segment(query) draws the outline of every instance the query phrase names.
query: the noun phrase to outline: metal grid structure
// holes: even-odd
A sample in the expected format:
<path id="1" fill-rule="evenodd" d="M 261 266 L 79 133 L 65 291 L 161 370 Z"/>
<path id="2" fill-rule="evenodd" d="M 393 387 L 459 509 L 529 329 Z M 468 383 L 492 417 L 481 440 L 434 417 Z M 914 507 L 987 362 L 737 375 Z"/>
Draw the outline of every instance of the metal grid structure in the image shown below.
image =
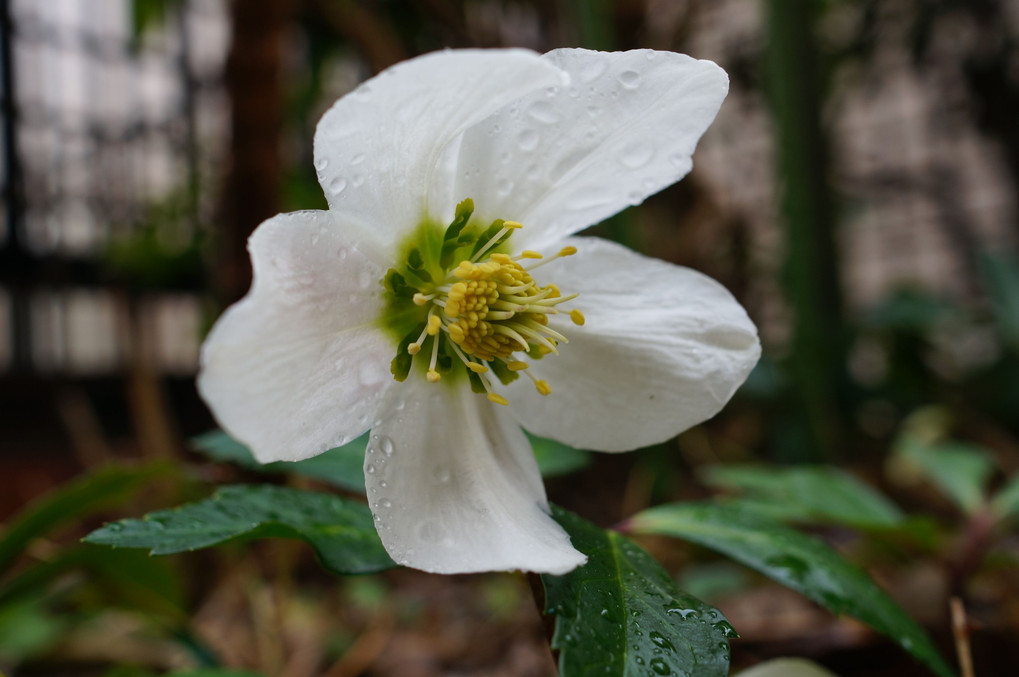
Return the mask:
<path id="1" fill-rule="evenodd" d="M 229 32 L 224 3 L 212 1 L 166 3 L 167 11 L 159 23 L 139 35 L 133 26 L 130 0 L 45 2 L 2 0 L 4 184 L 4 217 L 0 239 L 0 372 L 75 377 L 123 372 L 127 360 L 143 357 L 162 373 L 192 373 L 200 334 L 201 307 L 194 276 L 164 274 L 157 284 L 147 284 L 160 267 L 197 248 L 204 224 L 209 222 L 211 191 L 203 189 L 221 151 L 226 123 L 224 97 L 219 83 Z"/>

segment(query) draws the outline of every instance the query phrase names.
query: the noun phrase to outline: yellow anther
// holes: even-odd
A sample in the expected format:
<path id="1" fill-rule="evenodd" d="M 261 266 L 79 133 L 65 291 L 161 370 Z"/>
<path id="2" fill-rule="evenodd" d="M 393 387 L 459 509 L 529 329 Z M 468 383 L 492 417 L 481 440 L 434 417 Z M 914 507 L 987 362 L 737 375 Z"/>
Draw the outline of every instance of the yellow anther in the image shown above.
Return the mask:
<path id="1" fill-rule="evenodd" d="M 439 381 L 441 377 L 439 373 L 434 369 L 429 369 L 426 375 L 427 381 L 431 383 L 435 383 Z"/>
<path id="2" fill-rule="evenodd" d="M 440 318 L 436 315 L 430 315 L 428 318 L 426 332 L 431 336 L 436 336 L 439 332 L 441 324 Z"/>
<path id="3" fill-rule="evenodd" d="M 407 352 L 411 355 L 415 355 L 419 353 L 422 347 L 420 343 L 415 342 L 407 345 Z"/>
<path id="4" fill-rule="evenodd" d="M 491 260 L 503 265 L 509 264 L 512 262 L 512 258 L 509 255 L 501 253 L 495 253 L 490 256 Z"/>
<path id="5" fill-rule="evenodd" d="M 414 294 L 413 298 L 413 302 L 417 305 L 421 306 L 426 304 L 429 299 L 422 293 L 419 292 Z"/>
<path id="6" fill-rule="evenodd" d="M 476 362 L 471 362 L 469 361 L 465 363 L 468 368 L 472 371 L 476 373 L 485 373 L 489 371 L 488 367 L 480 363 Z"/>
<path id="7" fill-rule="evenodd" d="M 521 223 L 514 221 L 504 221 L 502 225 L 504 228 L 511 229 L 518 229 L 523 227 Z"/>
<path id="8" fill-rule="evenodd" d="M 542 259 L 543 255 L 538 252 L 531 250 L 525 250 L 520 253 L 520 257 L 524 259 Z"/>
<path id="9" fill-rule="evenodd" d="M 549 384 L 544 380 L 535 380 L 535 385 L 537 390 L 541 395 L 546 396 L 550 394 L 551 390 Z"/>
<path id="10" fill-rule="evenodd" d="M 577 253 L 577 248 L 573 245 L 562 248 L 558 254 L 558 256 L 563 257 L 569 256 Z"/>
<path id="11" fill-rule="evenodd" d="M 578 309 L 572 309 L 569 314 L 571 319 L 573 323 L 579 326 L 584 326 L 586 319 L 582 312 Z"/>
<path id="12" fill-rule="evenodd" d="M 511 371 L 520 371 L 525 370 L 529 367 L 528 363 L 521 361 L 511 361 L 507 363 L 507 368 Z"/>
<path id="13" fill-rule="evenodd" d="M 544 288 L 550 290 L 547 298 L 552 299 L 561 297 L 561 293 L 557 285 L 553 284 L 549 284 Z"/>
<path id="14" fill-rule="evenodd" d="M 503 397 L 493 392 L 489 392 L 487 396 L 491 402 L 503 405 L 508 407 L 508 401 Z"/>

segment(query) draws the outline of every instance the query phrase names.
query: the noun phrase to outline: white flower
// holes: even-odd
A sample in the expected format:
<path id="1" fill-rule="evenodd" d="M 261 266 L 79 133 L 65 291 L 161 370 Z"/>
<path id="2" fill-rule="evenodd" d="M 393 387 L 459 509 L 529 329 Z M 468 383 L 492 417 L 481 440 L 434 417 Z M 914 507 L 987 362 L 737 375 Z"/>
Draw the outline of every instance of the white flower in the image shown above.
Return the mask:
<path id="1" fill-rule="evenodd" d="M 396 562 L 442 573 L 516 569 L 563 574 L 586 560 L 550 515 L 543 487 L 524 429 L 579 448 L 621 452 L 658 443 L 714 415 L 741 384 L 760 354 L 756 328 L 724 287 L 694 271 L 642 256 L 613 243 L 574 234 L 677 181 L 691 169 L 691 153 L 727 93 L 727 75 L 713 63 L 647 49 L 613 54 L 566 48 L 543 55 L 517 50 L 445 51 L 416 58 L 389 69 L 338 101 L 322 118 L 315 137 L 315 163 L 330 209 L 284 214 L 265 221 L 248 241 L 255 275 L 251 291 L 220 318 L 203 347 L 199 389 L 225 431 L 249 445 L 259 461 L 300 460 L 345 443 L 371 429 L 364 467 L 368 497 L 382 541 Z"/>

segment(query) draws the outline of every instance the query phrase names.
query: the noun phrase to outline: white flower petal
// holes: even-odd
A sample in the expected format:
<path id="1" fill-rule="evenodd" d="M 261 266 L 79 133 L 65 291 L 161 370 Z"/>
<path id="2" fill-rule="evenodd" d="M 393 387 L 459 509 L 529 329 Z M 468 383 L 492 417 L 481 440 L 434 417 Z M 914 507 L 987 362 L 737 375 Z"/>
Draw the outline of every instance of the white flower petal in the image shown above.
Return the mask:
<path id="1" fill-rule="evenodd" d="M 741 306 L 722 285 L 696 271 L 642 256 L 606 239 L 578 237 L 564 241 L 577 247 L 579 253 L 540 270 L 548 277 L 540 283 L 555 282 L 564 293 L 577 292 L 581 295 L 570 305 L 581 309 L 587 320 L 582 328 L 554 316 L 551 323 L 569 338 L 569 343 L 560 347 L 560 354 L 532 361 L 531 372 L 549 383 L 552 393 L 542 398 L 528 379 L 521 378 L 506 389 L 511 411 L 529 431 L 581 448 L 605 451 L 625 451 L 661 442 L 716 414 L 744 380 L 761 355 L 756 329 Z"/>
<path id="2" fill-rule="evenodd" d="M 571 546 L 567 533 L 549 516 L 543 485 L 528 440 L 503 407 L 493 404 L 464 385 L 428 384 L 413 373 L 408 381 L 388 391 L 383 409 L 388 413 L 381 424 L 373 428 L 365 460 L 365 475 L 369 501 L 380 537 L 389 553 L 397 563 L 436 573 L 459 573 L 515 569 L 563 574 L 587 560 Z"/>
<path id="3" fill-rule="evenodd" d="M 461 145 L 456 195 L 473 198 L 480 216 L 520 221 L 526 227 L 514 238 L 518 246 L 541 247 L 598 222 L 679 180 L 691 170 L 694 147 L 716 114 L 729 86 L 726 74 L 711 61 L 699 61 L 680 54 L 642 50 L 608 53 L 577 49 L 559 49 L 544 55 L 545 60 L 570 74 L 569 86 L 537 90 L 467 131 Z"/>
<path id="4" fill-rule="evenodd" d="M 443 220 L 451 219 L 456 202 L 468 196 L 453 196 L 451 171 L 455 169 L 444 151 L 462 132 L 507 103 L 531 91 L 564 82 L 565 76 L 548 61 L 528 50 L 466 50 L 435 52 L 393 66 L 337 101 L 319 122 L 314 141 L 315 168 L 330 205 L 373 226 L 381 244 L 387 244 L 417 225 L 426 213 Z M 441 194 L 433 194 L 428 205 L 431 190 L 439 190 Z"/>
<path id="5" fill-rule="evenodd" d="M 374 324 L 382 306 L 380 281 L 385 269 L 350 244 L 335 212 L 298 212 L 271 218 L 255 230 L 248 243 L 255 276 L 249 295 L 223 313 L 203 345 L 198 389 L 220 424 L 231 435 L 250 446 L 258 461 L 301 460 L 346 442 L 370 428 L 383 393 L 392 382 L 388 366 L 396 347 Z"/>

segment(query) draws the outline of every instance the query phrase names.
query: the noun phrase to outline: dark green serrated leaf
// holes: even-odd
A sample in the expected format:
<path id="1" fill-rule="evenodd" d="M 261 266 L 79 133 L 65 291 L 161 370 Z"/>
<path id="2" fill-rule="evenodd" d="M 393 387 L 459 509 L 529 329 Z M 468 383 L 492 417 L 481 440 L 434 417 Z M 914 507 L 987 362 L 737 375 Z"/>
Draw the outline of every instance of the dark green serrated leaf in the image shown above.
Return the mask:
<path id="1" fill-rule="evenodd" d="M 565 510 L 553 507 L 553 515 L 570 534 L 573 545 L 588 556 L 588 564 L 562 576 L 542 575 L 546 598 L 546 613 L 555 615 L 557 621 L 551 647 L 559 652 L 559 669 L 562 677 L 605 675 L 632 677 L 648 675 L 685 675 L 689 677 L 725 677 L 729 667 L 729 639 L 736 633 L 719 611 L 680 590 L 670 576 L 646 552 L 618 533 L 603 530 Z"/>
<path id="2" fill-rule="evenodd" d="M 888 636 L 942 677 L 954 677 L 954 673 L 943 660 L 923 630 L 859 568 L 844 559 L 820 540 L 735 507 L 703 503 L 665 505 L 644 511 L 633 517 L 629 524 L 633 532 L 666 535 L 692 542 L 724 554 L 801 593 L 835 613 L 850 615 Z"/>
<path id="3" fill-rule="evenodd" d="M 0 541 L 0 574 L 6 571 L 31 541 L 66 523 L 77 521 L 126 501 L 146 483 L 157 476 L 171 471 L 171 466 L 164 463 L 135 467 L 116 465 L 107 466 L 82 476 L 44 496 L 31 504 L 8 524 Z"/>
<path id="4" fill-rule="evenodd" d="M 222 431 L 216 430 L 204 434 L 190 440 L 194 448 L 215 460 L 233 463 L 249 469 L 268 473 L 295 474 L 320 480 L 334 486 L 356 492 L 364 493 L 363 458 L 368 439 L 367 433 L 344 446 L 329 450 L 319 455 L 302 461 L 261 464 L 252 455 L 248 448 Z"/>
<path id="5" fill-rule="evenodd" d="M 210 498 L 173 509 L 151 513 L 140 519 L 128 519 L 106 525 L 88 535 L 84 540 L 89 543 L 116 547 L 147 548 L 154 556 L 195 550 L 240 538 L 286 537 L 305 540 L 313 547 L 322 565 L 332 573 L 347 574 L 378 572 L 395 566 L 386 553 L 376 532 L 368 506 L 333 495 L 265 485 L 255 486 L 236 485 L 222 488 Z"/>
<path id="6" fill-rule="evenodd" d="M 904 519 L 903 513 L 885 497 L 854 477 L 839 470 L 827 467 L 775 467 L 744 465 L 721 465 L 704 468 L 701 473 L 702 480 L 709 486 L 742 492 L 764 504 L 774 504 L 775 514 L 780 514 L 783 519 L 834 523 L 866 528 L 886 528 L 901 524 Z"/>

